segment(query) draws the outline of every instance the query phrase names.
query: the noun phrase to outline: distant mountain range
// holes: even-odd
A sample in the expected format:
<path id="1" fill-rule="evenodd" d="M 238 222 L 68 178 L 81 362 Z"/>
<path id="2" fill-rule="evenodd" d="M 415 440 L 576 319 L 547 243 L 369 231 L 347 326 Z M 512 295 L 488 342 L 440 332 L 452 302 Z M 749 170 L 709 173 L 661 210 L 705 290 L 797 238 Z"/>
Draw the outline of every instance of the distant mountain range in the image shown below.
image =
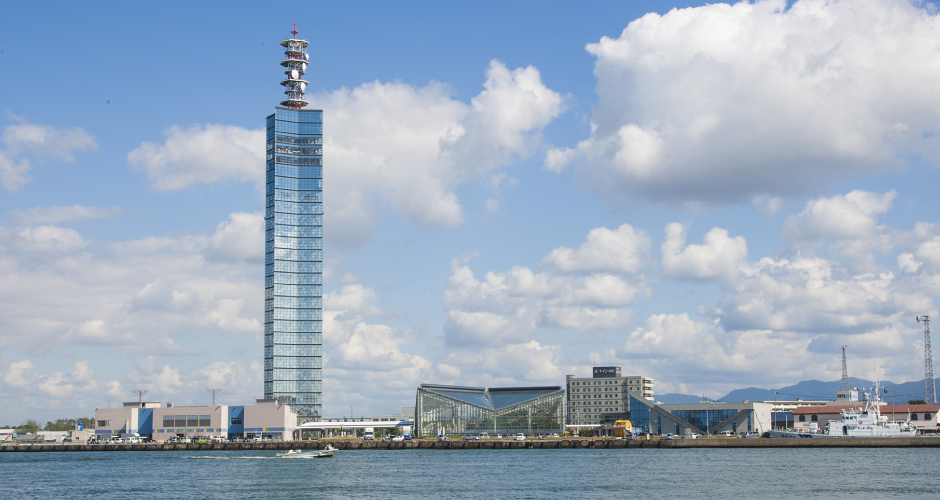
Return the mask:
<path id="1" fill-rule="evenodd" d="M 734 390 L 717 400 L 723 402 L 763 401 L 784 400 L 795 400 L 799 398 L 806 400 L 834 400 L 841 384 L 841 380 L 826 382 L 814 380 L 810 380 L 777 389 L 765 389 L 752 387 Z M 889 381 L 880 381 L 882 391 L 881 399 L 891 404 L 893 395 L 895 404 L 903 404 L 910 400 L 925 399 L 925 381 L 921 380 L 897 384 Z M 703 400 L 702 396 L 673 393 L 654 395 L 654 399 L 665 404 L 695 404 Z M 873 381 L 850 377 L 850 385 L 862 392 L 874 387 Z M 940 387 L 940 379 L 936 379 L 935 383 Z M 713 401 L 710 397 L 705 399 Z"/>

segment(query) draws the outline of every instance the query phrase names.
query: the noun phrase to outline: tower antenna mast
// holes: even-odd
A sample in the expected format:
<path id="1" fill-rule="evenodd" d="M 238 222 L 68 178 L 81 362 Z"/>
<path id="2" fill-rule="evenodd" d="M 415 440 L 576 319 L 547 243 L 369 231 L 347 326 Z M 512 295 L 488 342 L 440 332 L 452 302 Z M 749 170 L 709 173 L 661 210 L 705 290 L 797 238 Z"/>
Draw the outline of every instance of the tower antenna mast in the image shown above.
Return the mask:
<path id="1" fill-rule="evenodd" d="M 139 404 L 142 404 L 142 396 L 149 392 L 148 390 L 133 390 L 132 392 L 138 395 L 139 399 Z"/>
<path id="2" fill-rule="evenodd" d="M 937 404 L 935 381 L 933 371 L 932 353 L 929 326 L 929 315 L 916 316 L 918 323 L 924 322 L 925 348 L 925 399 L 927 404 Z"/>
<path id="3" fill-rule="evenodd" d="M 211 406 L 216 406 L 216 395 L 217 393 L 222 391 L 222 389 L 218 389 L 209 388 L 205 389 L 212 394 Z"/>
<path id="4" fill-rule="evenodd" d="M 847 345 L 841 345 L 842 353 L 842 375 L 840 391 L 849 391 L 849 382 L 847 370 L 846 351 Z"/>

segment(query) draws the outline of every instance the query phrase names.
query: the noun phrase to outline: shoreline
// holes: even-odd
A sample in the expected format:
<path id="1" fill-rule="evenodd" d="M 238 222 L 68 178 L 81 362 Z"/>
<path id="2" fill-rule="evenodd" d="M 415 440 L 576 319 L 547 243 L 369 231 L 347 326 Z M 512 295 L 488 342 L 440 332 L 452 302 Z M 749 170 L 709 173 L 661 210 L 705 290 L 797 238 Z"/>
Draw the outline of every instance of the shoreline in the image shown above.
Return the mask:
<path id="1" fill-rule="evenodd" d="M 421 449 L 455 450 L 460 449 L 623 449 L 646 448 L 678 449 L 725 448 L 922 448 L 940 447 L 940 437 L 915 437 L 911 438 L 833 438 L 825 439 L 791 438 L 728 439 L 622 440 L 605 438 L 593 439 L 555 439 L 519 441 L 509 440 L 452 441 L 416 440 L 402 442 L 349 440 L 280 441 L 252 443 L 164 443 L 118 444 L 0 444 L 0 452 L 67 452 L 100 451 L 168 451 L 283 450 L 296 449 L 311 450 L 320 449 L 329 444 L 340 450 L 398 450 Z"/>

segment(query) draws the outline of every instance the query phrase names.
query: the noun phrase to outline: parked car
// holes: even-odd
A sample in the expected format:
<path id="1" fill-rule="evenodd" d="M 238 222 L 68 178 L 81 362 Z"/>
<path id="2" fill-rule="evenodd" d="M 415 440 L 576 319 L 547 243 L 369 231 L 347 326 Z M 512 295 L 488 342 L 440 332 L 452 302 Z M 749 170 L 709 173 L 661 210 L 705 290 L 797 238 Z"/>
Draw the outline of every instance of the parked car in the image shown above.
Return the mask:
<path id="1" fill-rule="evenodd" d="M 503 439 L 504 436 L 501 434 L 496 434 L 496 438 L 499 439 Z"/>
<path id="2" fill-rule="evenodd" d="M 442 434 L 443 435 L 438 435 L 438 441 L 448 441 L 448 437 L 447 436 Z"/>
<path id="3" fill-rule="evenodd" d="M 760 438 L 760 433 L 759 433 L 755 431 L 749 431 L 751 432 L 747 432 L 741 437 L 750 438 Z"/>
<path id="4" fill-rule="evenodd" d="M 691 433 L 690 438 L 692 439 L 696 439 L 700 437 L 701 437 L 701 435 L 697 433 Z"/>
<path id="5" fill-rule="evenodd" d="M 676 438 L 675 434 L 671 433 L 668 433 L 664 435 L 664 439 L 671 440 Z"/>
<path id="6" fill-rule="evenodd" d="M 407 434 L 403 436 L 404 440 L 412 440 L 412 436 L 409 434 Z"/>
<path id="7" fill-rule="evenodd" d="M 481 433 L 478 436 L 479 439 L 488 439 L 490 436 L 485 432 Z"/>
<path id="8" fill-rule="evenodd" d="M 723 431 L 718 434 L 721 436 L 725 436 L 729 437 L 734 436 L 734 433 L 731 431 Z"/>
<path id="9" fill-rule="evenodd" d="M 461 437 L 462 440 L 477 440 L 480 438 L 479 437 L 473 434 L 466 434 Z"/>
<path id="10" fill-rule="evenodd" d="M 520 441 L 524 441 L 526 438 L 525 434 L 521 433 L 519 433 L 514 436 L 514 438 L 515 440 Z"/>
<path id="11" fill-rule="evenodd" d="M 391 438 L 392 443 L 393 442 L 402 442 L 405 440 L 404 436 L 400 435 L 397 435 Z"/>

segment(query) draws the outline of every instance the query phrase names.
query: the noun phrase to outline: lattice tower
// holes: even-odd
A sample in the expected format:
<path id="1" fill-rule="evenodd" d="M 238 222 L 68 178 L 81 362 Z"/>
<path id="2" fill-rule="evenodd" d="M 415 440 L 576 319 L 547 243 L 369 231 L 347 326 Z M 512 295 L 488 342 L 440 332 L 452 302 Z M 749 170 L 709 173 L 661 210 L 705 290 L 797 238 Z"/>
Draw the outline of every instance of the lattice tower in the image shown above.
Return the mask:
<path id="1" fill-rule="evenodd" d="M 924 322 L 925 346 L 925 399 L 927 404 L 937 404 L 935 381 L 933 371 L 932 353 L 929 326 L 929 316 L 925 315 L 917 317 L 917 322 Z"/>
<path id="2" fill-rule="evenodd" d="M 149 390 L 134 390 L 131 392 L 133 392 L 139 396 L 139 404 L 142 404 L 142 396 L 149 392 Z"/>
<path id="3" fill-rule="evenodd" d="M 842 376 L 840 390 L 842 391 L 846 391 L 850 390 L 847 370 L 846 351 L 847 345 L 841 345 L 842 353 Z"/>
<path id="4" fill-rule="evenodd" d="M 211 392 L 212 394 L 211 406 L 216 406 L 216 395 L 217 393 L 222 391 L 221 389 L 217 389 L 207 388 L 207 392 Z"/>

